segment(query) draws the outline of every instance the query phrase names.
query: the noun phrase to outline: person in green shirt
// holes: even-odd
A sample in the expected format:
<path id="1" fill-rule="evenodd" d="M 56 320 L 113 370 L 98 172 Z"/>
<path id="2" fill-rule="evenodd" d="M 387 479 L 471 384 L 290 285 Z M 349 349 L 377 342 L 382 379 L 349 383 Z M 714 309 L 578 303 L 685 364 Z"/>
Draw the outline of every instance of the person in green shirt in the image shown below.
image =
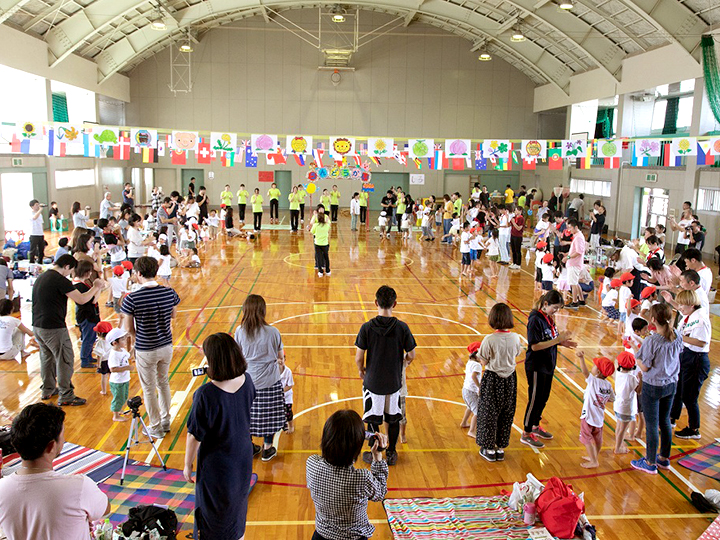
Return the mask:
<path id="1" fill-rule="evenodd" d="M 339 202 L 341 194 L 338 190 L 338 186 L 334 184 L 330 193 L 331 211 L 331 222 L 337 222 L 338 216 Z"/>
<path id="2" fill-rule="evenodd" d="M 314 236 L 315 256 L 315 262 L 318 273 L 318 277 L 323 277 L 324 274 L 331 275 L 329 257 L 329 243 L 330 223 L 325 213 L 325 208 L 322 204 L 317 207 L 315 215 L 315 223 L 312 225 L 311 232 Z"/>
<path id="3" fill-rule="evenodd" d="M 304 188 L 303 184 L 298 184 L 297 191 L 299 199 L 300 217 L 300 222 L 304 224 L 305 201 L 307 194 Z"/>
<path id="4" fill-rule="evenodd" d="M 261 226 L 263 210 L 262 206 L 263 198 L 260 194 L 259 188 L 255 188 L 254 193 L 251 198 L 252 212 L 253 210 L 254 230 L 256 231 L 261 231 Z"/>
<path id="5" fill-rule="evenodd" d="M 300 197 L 298 191 L 298 187 L 294 186 L 291 192 L 288 196 L 290 213 L 290 217 L 291 229 L 293 232 L 297 232 L 299 223 L 300 207 Z"/>
<path id="6" fill-rule="evenodd" d="M 322 194 L 320 198 L 320 203 L 324 208 L 326 213 L 330 211 L 330 197 L 329 192 L 327 189 L 323 189 Z"/>
<path id="7" fill-rule="evenodd" d="M 402 217 L 406 210 L 407 206 L 406 198 L 402 190 L 398 189 L 397 192 L 397 202 L 395 212 L 397 216 L 397 220 L 398 232 L 401 232 L 401 227 Z"/>
<path id="8" fill-rule="evenodd" d="M 226 184 L 225 187 L 224 191 L 221 192 L 221 203 L 228 207 L 232 205 L 233 195 L 228 184 Z"/>
<path id="9" fill-rule="evenodd" d="M 247 203 L 247 199 L 249 195 L 248 191 L 245 189 L 245 185 L 241 184 L 239 189 L 236 194 L 238 201 L 238 207 L 239 213 L 238 218 L 240 222 L 244 224 L 246 207 Z"/>
<path id="10" fill-rule="evenodd" d="M 269 198 L 270 206 L 270 224 L 279 223 L 279 198 L 281 194 L 280 190 L 277 187 L 276 183 L 272 183 L 270 188 L 267 194 Z"/>
<path id="11" fill-rule="evenodd" d="M 366 224 L 369 193 L 367 192 L 361 192 L 359 196 L 360 216 L 360 220 L 361 224 Z"/>
<path id="12" fill-rule="evenodd" d="M 453 202 L 455 212 L 461 220 L 461 224 L 462 222 L 462 214 L 463 202 L 461 196 L 459 192 L 457 192 L 454 194 L 456 198 Z"/>

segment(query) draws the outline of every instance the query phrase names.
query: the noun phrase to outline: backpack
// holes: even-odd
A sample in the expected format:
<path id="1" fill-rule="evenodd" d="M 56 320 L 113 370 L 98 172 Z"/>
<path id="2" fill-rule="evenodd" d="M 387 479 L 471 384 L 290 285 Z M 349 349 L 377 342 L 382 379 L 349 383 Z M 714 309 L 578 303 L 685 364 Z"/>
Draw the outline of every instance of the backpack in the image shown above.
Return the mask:
<path id="1" fill-rule="evenodd" d="M 585 511 L 584 502 L 573 492 L 572 487 L 556 477 L 552 477 L 546 484 L 544 489 L 536 501 L 537 513 L 543 524 L 552 535 L 562 539 L 573 538 L 576 526 L 580 517 Z"/>
<path id="2" fill-rule="evenodd" d="M 165 537 L 169 540 L 176 540 L 176 534 L 178 523 L 176 515 L 172 510 L 156 506 L 140 505 L 129 510 L 128 520 L 121 525 L 122 532 L 125 537 L 129 537 L 134 533 L 138 533 L 141 539 L 150 537 L 145 534 L 154 529 L 157 530 L 161 537 Z"/>

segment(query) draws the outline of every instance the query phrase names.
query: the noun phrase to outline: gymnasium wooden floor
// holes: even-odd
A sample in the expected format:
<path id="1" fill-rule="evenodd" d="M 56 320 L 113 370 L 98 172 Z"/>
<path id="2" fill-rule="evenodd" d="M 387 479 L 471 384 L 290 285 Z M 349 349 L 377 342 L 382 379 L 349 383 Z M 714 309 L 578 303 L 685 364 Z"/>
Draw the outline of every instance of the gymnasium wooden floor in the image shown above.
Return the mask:
<path id="1" fill-rule="evenodd" d="M 557 474 L 585 495 L 587 513 L 602 539 L 653 538 L 697 539 L 713 518 L 699 514 L 689 502 L 690 491 L 717 488 L 717 482 L 674 465 L 672 471 L 653 477 L 631 470 L 629 462 L 644 451 L 634 443 L 628 456 L 613 456 L 615 420 L 606 415 L 605 442 L 600 469 L 590 471 L 579 466 L 584 449 L 577 439 L 584 381 L 573 352 L 562 348 L 544 424 L 556 437 L 540 452 L 519 443 L 519 433 L 514 434 L 504 463 L 488 463 L 478 455 L 475 443 L 459 425 L 465 408 L 461 396 L 467 345 L 488 333 L 487 312 L 497 300 L 507 302 L 514 310 L 517 332 L 525 336 L 525 324 L 534 299 L 532 268 L 513 271 L 502 267 L 498 278 L 459 279 L 459 256 L 456 249 L 414 239 L 405 244 L 398 238 L 380 243 L 376 233 L 351 233 L 345 216 L 332 232 L 330 277 L 318 278 L 313 271 L 313 242 L 310 233 L 292 234 L 288 231 L 264 231 L 254 243 L 221 237 L 202 253 L 203 269 L 174 271 L 172 281 L 182 300 L 174 327 L 175 352 L 171 369 L 173 429 L 159 446 L 170 467 L 183 468 L 185 427 L 193 392 L 204 382 L 189 373 L 203 358 L 197 346 L 212 332 L 234 332 L 240 318 L 240 306 L 248 293 L 262 294 L 268 303 L 268 320 L 282 332 L 289 367 L 294 372 L 296 433 L 279 437 L 279 457 L 268 463 L 254 462 L 259 481 L 250 498 L 247 538 L 311 538 L 315 510 L 305 483 L 305 459 L 318 450 L 323 422 L 334 410 L 350 407 L 360 411 L 361 385 L 354 362 L 354 338 L 361 324 L 374 315 L 374 291 L 384 283 L 398 291 L 397 316 L 409 324 L 418 342 L 417 359 L 408 370 L 408 443 L 399 446 L 400 462 L 390 470 L 388 498 L 495 495 L 531 473 L 543 480 Z M 78 395 L 88 398 L 88 406 L 67 410 L 66 439 L 108 452 L 120 452 L 128 435 L 128 423 L 112 423 L 109 410 L 110 396 L 99 396 L 99 377 L 94 370 L 79 370 L 79 358 L 74 379 Z M 589 358 L 599 355 L 613 357 L 621 351 L 617 337 L 599 320 L 596 302 L 586 309 L 558 314 L 559 327 L 569 329 Z M 0 367 L 1 412 L 9 415 L 40 399 L 37 353 L 25 366 L 5 361 Z M 702 391 L 703 440 L 677 442 L 673 455 L 707 444 L 720 432 L 720 371 L 718 367 L 718 321 L 713 317 L 712 372 Z M 370 503 L 369 514 L 378 529 L 373 539 L 392 538 L 381 503 Z M 521 426 L 527 391 L 524 369 L 520 364 L 516 426 Z M 151 449 L 146 445 L 131 456 L 144 461 Z M 141 394 L 137 376 L 133 373 L 130 395 Z M 23 321 L 30 323 L 29 304 L 23 304 Z M 115 315 L 103 306 L 103 316 L 116 323 Z"/>

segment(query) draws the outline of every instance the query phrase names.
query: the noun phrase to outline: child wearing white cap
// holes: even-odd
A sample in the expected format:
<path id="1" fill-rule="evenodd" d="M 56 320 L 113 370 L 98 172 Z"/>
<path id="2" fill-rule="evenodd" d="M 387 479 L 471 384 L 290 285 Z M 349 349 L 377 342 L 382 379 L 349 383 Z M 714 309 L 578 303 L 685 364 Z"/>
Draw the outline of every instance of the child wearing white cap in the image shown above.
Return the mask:
<path id="1" fill-rule="evenodd" d="M 386 230 L 388 222 L 387 213 L 384 211 L 382 211 L 378 219 L 378 226 L 380 234 L 381 239 L 386 237 Z M 391 236 L 387 233 L 387 239 Z"/>
<path id="2" fill-rule="evenodd" d="M 106 341 L 112 348 L 108 357 L 108 366 L 110 370 L 110 377 L 109 382 L 112 395 L 112 399 L 110 408 L 113 413 L 113 421 L 120 422 L 129 420 L 128 418 L 119 414 L 128 399 L 130 375 L 131 367 L 129 361 L 130 355 L 127 350 L 129 343 L 129 337 L 127 332 L 121 328 L 114 328 L 106 335 Z"/>

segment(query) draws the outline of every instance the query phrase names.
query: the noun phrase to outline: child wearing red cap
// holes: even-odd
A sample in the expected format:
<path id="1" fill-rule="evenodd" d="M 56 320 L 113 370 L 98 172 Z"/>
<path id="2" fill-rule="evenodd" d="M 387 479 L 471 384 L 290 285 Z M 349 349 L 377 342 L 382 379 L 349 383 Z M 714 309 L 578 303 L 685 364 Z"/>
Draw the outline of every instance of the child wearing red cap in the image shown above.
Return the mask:
<path id="1" fill-rule="evenodd" d="M 113 307 L 115 312 L 119 314 L 121 313 L 120 307 L 122 300 L 128 289 L 128 284 L 129 274 L 124 267 L 119 265 L 113 268 L 113 275 L 109 280 L 111 288 L 111 293 L 113 300 Z"/>
<path id="2" fill-rule="evenodd" d="M 616 436 L 614 454 L 627 454 L 629 450 L 624 441 L 626 433 L 630 434 L 630 439 L 634 441 L 635 427 L 635 421 L 638 414 L 638 398 L 641 382 L 641 372 L 637 369 L 635 358 L 632 353 L 624 351 L 618 355 L 617 360 L 618 367 L 615 377 L 615 392 L 614 411 L 617 419 Z"/>
<path id="3" fill-rule="evenodd" d="M 622 333 L 624 324 L 627 317 L 627 310 L 629 301 L 632 297 L 632 287 L 634 279 L 635 279 L 632 273 L 628 272 L 624 272 L 619 278 L 622 283 L 618 293 L 619 303 L 619 308 L 620 316 L 618 326 L 618 333 Z"/>
<path id="4" fill-rule="evenodd" d="M 618 290 L 622 285 L 621 279 L 612 279 L 610 282 L 608 291 L 603 299 L 601 304 L 604 311 L 611 323 L 620 319 L 620 312 L 615 308 L 618 297 Z"/>
<path id="5" fill-rule="evenodd" d="M 587 386 L 584 393 L 584 402 L 581 417 L 580 441 L 585 445 L 588 455 L 583 458 L 584 462 L 580 465 L 584 468 L 595 468 L 599 467 L 598 458 L 602 446 L 605 405 L 615 400 L 615 395 L 611 383 L 606 379 L 615 373 L 614 363 L 606 357 L 593 358 L 593 371 L 589 371 L 585 361 L 584 352 L 580 351 L 575 354 L 580 361 L 581 370 L 586 378 Z"/>
<path id="6" fill-rule="evenodd" d="M 642 303 L 640 312 L 640 316 L 649 321 L 649 312 L 652 305 L 659 303 L 658 298 L 657 287 L 653 286 L 648 286 L 643 289 L 640 295 Z"/>
<path id="7" fill-rule="evenodd" d="M 552 254 L 548 252 L 543 255 L 540 270 L 541 268 L 541 288 L 544 293 L 553 290 L 554 277 L 555 273 L 554 258 Z"/>
<path id="8" fill-rule="evenodd" d="M 109 355 L 112 348 L 105 338 L 107 334 L 112 329 L 112 325 L 108 322 L 101 320 L 94 328 L 97 338 L 93 348 L 93 353 L 98 362 L 97 373 L 101 374 L 101 395 L 107 395 L 110 372 L 108 361 Z M 121 268 L 119 265 L 116 269 Z"/>
<path id="9" fill-rule="evenodd" d="M 465 378 L 462 390 L 462 396 L 466 406 L 466 410 L 460 425 L 461 428 L 469 428 L 467 434 L 470 437 L 476 437 L 476 426 L 480 389 L 480 380 L 482 376 L 482 366 L 478 360 L 478 352 L 482 342 L 473 342 L 467 348 L 470 355 L 467 362 L 465 372 Z"/>
<path id="10" fill-rule="evenodd" d="M 631 335 L 632 333 L 632 325 L 634 320 L 640 316 L 640 312 L 641 302 L 632 298 L 628 302 L 626 319 L 624 325 L 623 339 Z"/>
<path id="11" fill-rule="evenodd" d="M 536 244 L 535 259 L 535 290 L 537 291 L 542 289 L 542 272 L 541 267 L 547 248 L 547 244 L 545 241 L 541 241 Z"/>

